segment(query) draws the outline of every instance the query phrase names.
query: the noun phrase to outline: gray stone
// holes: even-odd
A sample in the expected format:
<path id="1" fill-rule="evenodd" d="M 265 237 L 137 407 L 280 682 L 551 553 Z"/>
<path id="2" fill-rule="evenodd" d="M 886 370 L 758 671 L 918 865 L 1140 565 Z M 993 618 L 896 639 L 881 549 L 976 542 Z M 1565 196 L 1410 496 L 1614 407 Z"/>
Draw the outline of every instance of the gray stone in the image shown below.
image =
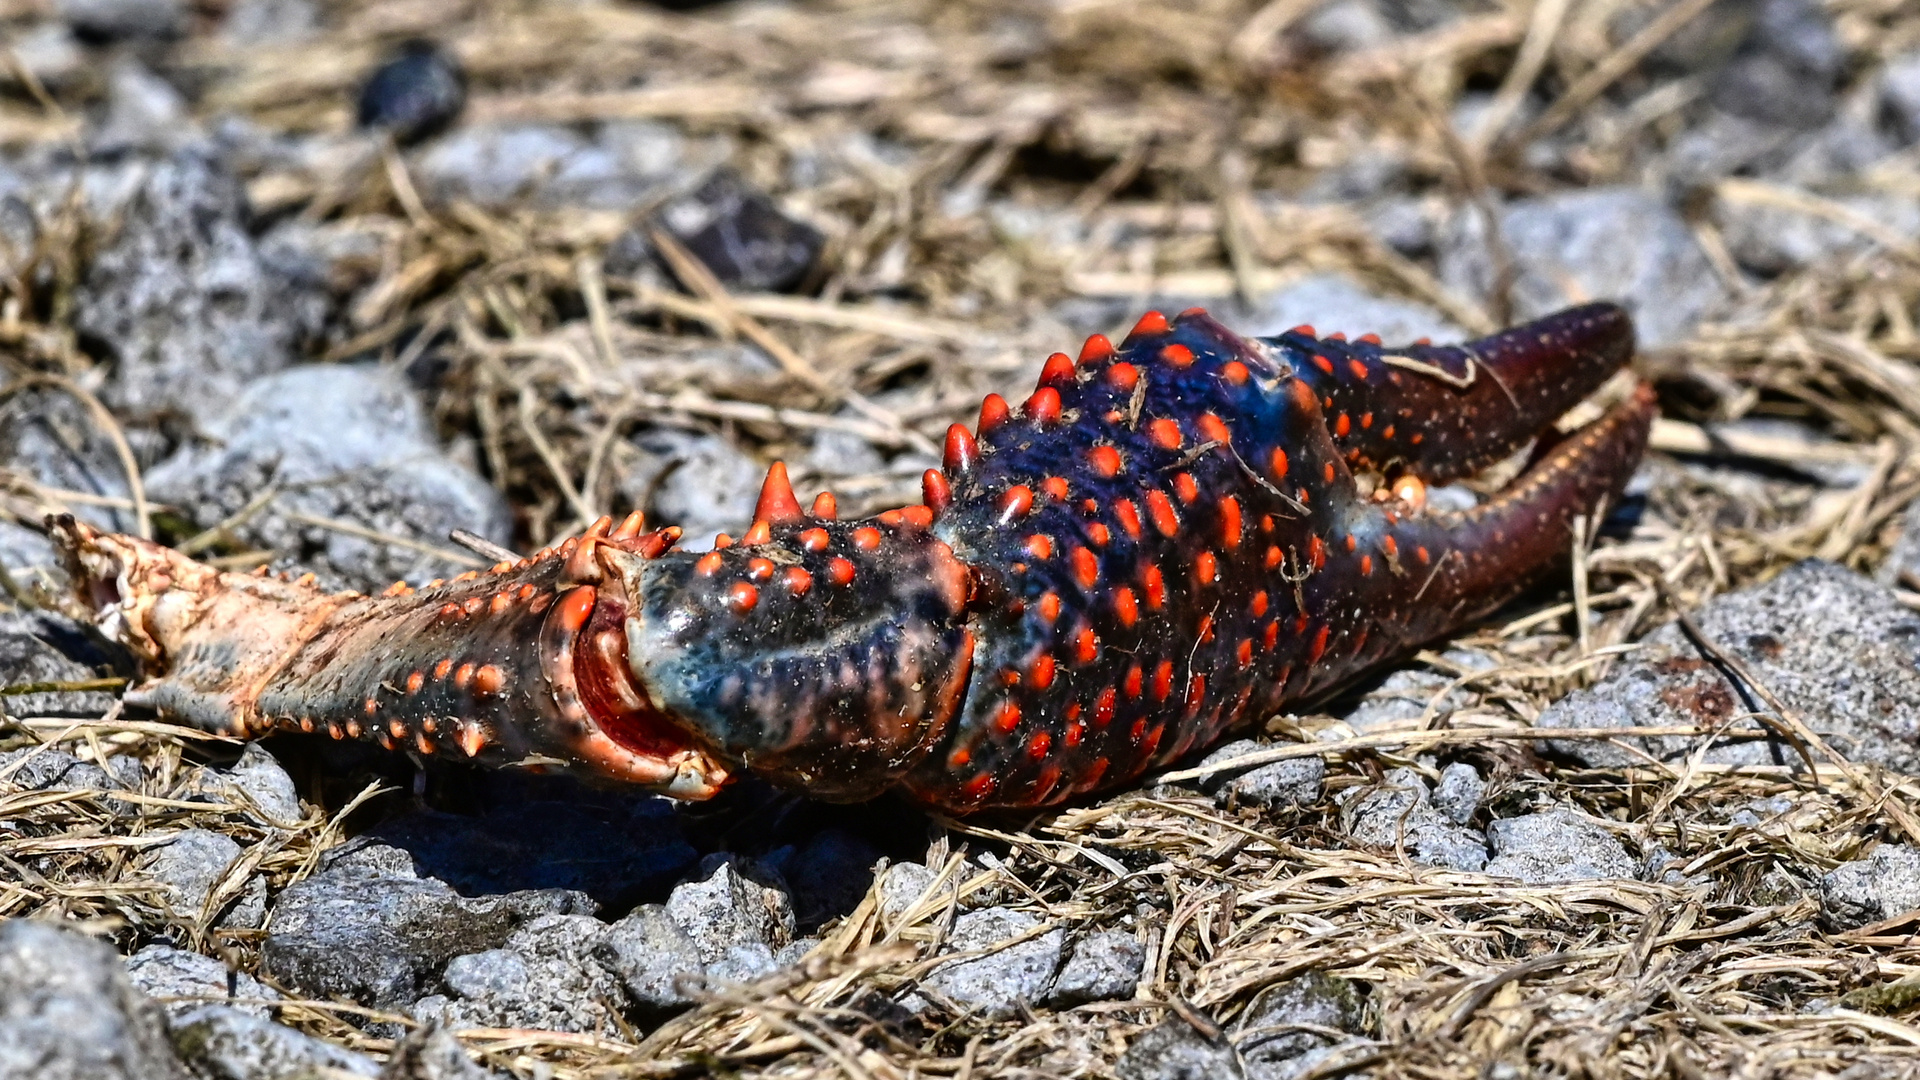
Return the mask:
<path id="1" fill-rule="evenodd" d="M 90 60 L 71 28 L 59 22 L 45 21 L 18 34 L 12 41 L 14 54 L 21 66 L 50 90 L 57 92 L 66 88 L 91 70 Z"/>
<path id="2" fill-rule="evenodd" d="M 1836 104 L 1834 87 L 1846 60 L 1845 50 L 1835 33 L 1832 21 L 1817 0 L 1758 0 L 1749 36 L 1731 62 L 1718 73 L 1708 95 L 1719 108 L 1753 120 L 1784 127 L 1814 128 L 1831 118 Z"/>
<path id="3" fill-rule="evenodd" d="M 716 171 L 696 189 L 665 204 L 656 215 L 659 225 L 669 232 L 726 287 L 740 292 L 789 291 L 803 282 L 823 249 L 826 238 L 812 226 L 788 216 L 766 195 L 728 167 Z"/>
<path id="4" fill-rule="evenodd" d="M 987 908 L 958 916 L 944 946 L 950 952 L 965 952 L 994 949 L 983 956 L 950 962 L 935 969 L 924 979 L 924 987 L 987 1020 L 1006 1019 L 1016 1015 L 1020 1005 L 1034 1005 L 1045 998 L 1061 964 L 1066 932 L 1058 926 L 1013 946 L 996 948 L 1041 926 L 1041 921 L 1028 913 L 1006 908 Z"/>
<path id="5" fill-rule="evenodd" d="M 514 932 L 501 948 L 454 958 L 447 965 L 442 979 L 454 996 L 448 1015 L 461 1027 L 501 1027 L 616 1034 L 616 1018 L 625 1001 L 620 979 L 595 960 L 608 927 L 588 915 L 551 914 L 539 916 Z"/>
<path id="6" fill-rule="evenodd" d="M 499 1075 L 478 1065 L 445 1027 L 436 1023 L 426 1023 L 412 1030 L 396 1044 L 386 1066 L 380 1074 L 380 1080 L 491 1080 Z"/>
<path id="7" fill-rule="evenodd" d="M 169 38 L 183 33 L 187 26 L 188 10 L 184 0 L 58 0 L 54 6 L 60 18 L 77 33 L 91 39 Z"/>
<path id="8" fill-rule="evenodd" d="M 789 968 L 801 964 L 812 950 L 821 943 L 821 939 L 816 937 L 802 937 L 794 940 L 773 954 L 774 962 L 778 968 Z"/>
<path id="9" fill-rule="evenodd" d="M 1487 865 L 1487 851 L 1479 833 L 1459 827 L 1431 805 L 1430 791 L 1421 776 L 1409 767 L 1389 771 L 1381 785 L 1371 789 L 1363 789 L 1351 796 L 1343 811 L 1348 833 L 1357 843 L 1402 851 L 1416 864 L 1479 872 Z"/>
<path id="10" fill-rule="evenodd" d="M 1363 984 L 1313 971 L 1262 989 L 1234 1027 L 1234 1042 L 1246 1065 L 1249 1080 L 1268 1080 L 1291 1072 L 1285 1066 L 1302 1055 L 1333 1045 L 1337 1039 L 1320 1028 L 1356 1034 L 1364 1033 L 1366 1002 Z"/>
<path id="11" fill-rule="evenodd" d="M 1365 733 L 1404 729 L 1417 724 L 1440 691 L 1455 680 L 1455 674 L 1410 665 L 1393 671 L 1342 718 L 1358 732 Z M 1477 650 L 1454 648 L 1443 653 L 1444 660 L 1465 671 L 1486 670 L 1496 666 L 1495 658 Z M 1434 720 L 1443 720 L 1456 710 L 1472 705 L 1472 699 L 1464 688 L 1447 692 L 1434 707 Z M 1456 486 L 1437 486 L 1429 489 L 1429 506 L 1435 505 L 1437 494 L 1463 491 Z M 1469 509 L 1473 503 L 1463 506 L 1450 506 L 1449 509 Z"/>
<path id="12" fill-rule="evenodd" d="M 1903 773 L 1920 768 L 1920 615 L 1902 605 L 1890 590 L 1831 562 L 1807 559 L 1770 581 L 1718 597 L 1691 614 L 1705 635 L 1720 649 L 1738 657 L 1784 704 L 1850 760 L 1878 762 Z M 1718 726 L 1762 704 L 1748 705 L 1734 686 L 1688 642 L 1677 622 L 1653 632 L 1600 683 L 1569 695 L 1544 710 L 1537 722 L 1542 727 Z M 1772 738 L 1721 739 L 1706 751 L 1705 760 L 1712 763 L 1789 764 L 1800 760 L 1794 749 Z M 1645 759 L 1604 739 L 1553 741 L 1548 748 L 1590 767 L 1615 768 Z M 1698 748 L 1694 737 L 1632 737 L 1629 745 L 1663 760 L 1678 761 Z"/>
<path id="13" fill-rule="evenodd" d="M 418 876 L 407 853 L 378 845 L 342 848 L 320 873 L 287 887 L 277 898 L 272 927 L 261 951 L 265 969 L 277 980 L 319 997 L 344 997 L 375 1008 L 405 1008 L 416 1000 L 449 960 L 459 955 L 504 946 L 517 928 L 542 915 L 591 913 L 592 903 L 581 894 L 555 890 L 524 891 L 476 898 L 462 897 L 442 881 Z"/>
<path id="14" fill-rule="evenodd" d="M 203 954 L 160 944 L 147 945 L 124 961 L 132 985 L 147 995 L 161 999 L 176 998 L 180 1000 L 160 1002 L 170 1017 L 178 1017 L 219 999 L 279 1000 L 282 995 L 243 972 L 232 971 L 221 961 Z M 265 1004 L 241 1002 L 222 1002 L 241 1012 L 261 1018 L 268 1018 L 272 1012 Z"/>
<path id="15" fill-rule="evenodd" d="M 890 865 L 881 876 L 880 910 L 887 919 L 898 919 L 924 899 L 932 901 L 936 898 L 928 894 L 938 877 L 938 872 L 920 863 L 903 862 Z"/>
<path id="16" fill-rule="evenodd" d="M 1607 878 L 1635 878 L 1638 866 L 1618 839 L 1598 819 L 1562 806 L 1546 812 L 1492 821 L 1487 832 L 1495 857 L 1486 864 L 1485 872 L 1492 876 L 1516 878 L 1527 884 L 1537 885 Z"/>
<path id="17" fill-rule="evenodd" d="M 1382 12 L 1380 5 L 1359 0 L 1338 0 L 1321 6 L 1298 24 L 1297 32 L 1305 42 L 1327 52 L 1345 52 L 1362 50 L 1384 45 L 1397 35 L 1395 28 Z"/>
<path id="18" fill-rule="evenodd" d="M 1849 862 L 1836 867 L 1821 879 L 1820 888 L 1822 915 L 1827 922 L 1840 929 L 1851 929 L 1920 908 L 1920 852 L 1905 845 L 1883 843 L 1874 848 L 1864 860 Z"/>
<path id="19" fill-rule="evenodd" d="M 1776 275 L 1811 265 L 1848 258 L 1879 249 L 1880 244 L 1857 229 L 1831 219 L 1780 206 L 1722 202 L 1716 203 L 1715 214 L 1730 252 L 1744 267 L 1764 275 Z M 1890 233 L 1911 240 L 1920 236 L 1920 207 L 1910 198 L 1888 195 L 1862 194 L 1831 196 L 1831 201 Z"/>
<path id="20" fill-rule="evenodd" d="M 756 943 L 730 945 L 724 955 L 706 967 L 706 978 L 717 982 L 740 984 L 752 982 L 778 969 L 779 965 L 773 951 L 764 944 Z"/>
<path id="21" fill-rule="evenodd" d="M 1920 50 L 1905 52 L 1889 60 L 1881 75 L 1881 92 L 1884 103 L 1894 125 L 1907 143 L 1920 141 Z"/>
<path id="22" fill-rule="evenodd" d="M 806 461 L 809 469 L 827 476 L 860 476 L 882 473 L 886 467 L 886 460 L 867 440 L 849 432 L 824 428 L 816 434 Z"/>
<path id="23" fill-rule="evenodd" d="M 1088 935 L 1075 943 L 1053 982 L 1046 1003 L 1056 1008 L 1064 1008 L 1095 1001 L 1127 999 L 1134 996 L 1145 964 L 1145 949 L 1134 934 L 1122 931 L 1100 931 Z"/>
<path id="24" fill-rule="evenodd" d="M 1876 580 L 1882 584 L 1912 591 L 1920 591 L 1920 498 L 1909 505 L 1901 520 L 1899 531 L 1886 559 L 1876 573 Z"/>
<path id="25" fill-rule="evenodd" d="M 463 198 L 487 207 L 506 207 L 525 202 L 544 207 L 567 206 L 607 209 L 625 209 L 656 200 L 684 180 L 686 174 L 714 156 L 710 148 L 689 146 L 684 136 L 671 126 L 644 121 L 606 124 L 593 140 L 564 125 L 467 125 L 430 144 L 413 164 L 422 189 L 441 199 Z"/>
<path id="26" fill-rule="evenodd" d="M 222 35 L 231 44 L 241 46 L 287 45 L 310 39 L 318 33 L 320 21 L 319 12 L 313 0 L 238 0 L 228 10 L 222 24 Z"/>
<path id="27" fill-rule="evenodd" d="M 256 817 L 262 824 L 291 827 L 305 818 L 293 781 L 272 754 L 256 743 L 247 743 L 238 762 L 227 770 L 204 770 L 197 778 L 197 786 L 202 793 L 213 794 L 242 806 L 250 804 L 260 812 Z"/>
<path id="28" fill-rule="evenodd" d="M 0 785 L 12 785 L 24 790 L 107 791 L 117 786 L 111 776 L 97 765 L 79 760 L 65 751 L 40 746 L 0 753 Z"/>
<path id="29" fill-rule="evenodd" d="M 190 509 L 196 524 L 207 528 L 240 511 L 271 485 L 281 489 L 269 505 L 232 530 L 243 542 L 285 553 L 330 583 L 374 593 L 398 578 L 416 582 L 451 575 L 463 568 L 417 549 L 382 543 L 291 517 L 343 520 L 380 533 L 446 548 L 449 531 L 464 528 L 503 543 L 509 539 L 510 520 L 502 497 L 471 468 L 451 460 L 435 444 L 426 412 L 398 374 L 386 369 L 330 365 L 296 367 L 250 383 L 228 406 L 202 418 L 207 441 L 187 446 L 152 470 L 147 479 L 152 496 Z"/>
<path id="30" fill-rule="evenodd" d="M 660 428 L 637 436 L 633 442 L 642 452 L 639 462 L 621 478 L 620 488 L 630 504 L 647 509 L 648 519 L 662 525 L 679 524 L 684 530 L 683 546 L 695 550 L 710 545 L 714 536 L 722 532 L 737 535 L 748 527 L 766 469 L 728 441 L 717 436 Z"/>
<path id="31" fill-rule="evenodd" d="M 174 1018 L 169 1029 L 174 1048 L 206 1080 L 309 1080 L 317 1076 L 379 1076 L 380 1068 L 372 1059 L 247 1012 L 221 1005 L 204 1005 Z"/>
<path id="32" fill-rule="evenodd" d="M 229 868 L 243 854 L 240 845 L 226 835 L 204 829 L 191 829 L 182 832 L 170 842 L 154 851 L 144 859 L 142 867 L 149 877 L 165 886 L 167 906 L 174 917 L 187 921 L 197 920 L 210 896 Z"/>
<path id="33" fill-rule="evenodd" d="M 41 532 L 0 519 L 0 565 L 20 588 L 29 588 L 32 580 L 43 575 L 50 579 L 52 574 L 59 572 L 59 558 L 51 544 Z"/>
<path id="34" fill-rule="evenodd" d="M 82 682 L 99 677 L 91 665 L 104 665 L 108 660 L 78 624 L 53 612 L 0 609 L 0 686 Z M 0 697 L 0 712 L 17 717 L 36 716 L 98 717 L 113 705 L 116 695 L 107 691 L 52 690 Z"/>
<path id="35" fill-rule="evenodd" d="M 784 945 L 794 936 L 795 920 L 790 899 L 784 889 L 748 877 L 739 861 L 724 857 L 708 860 L 702 865 L 703 878 L 674 887 L 665 905 L 667 913 L 686 932 L 705 962 L 715 962 L 726 956 L 729 946 L 759 944 L 772 948 Z"/>
<path id="36" fill-rule="evenodd" d="M 1467 825 L 1477 811 L 1486 793 L 1487 783 L 1470 764 L 1456 762 L 1445 767 L 1433 791 L 1432 802 L 1436 810 L 1456 825 Z"/>
<path id="37" fill-rule="evenodd" d="M 682 988 L 683 979 L 696 984 L 705 967 L 698 947 L 661 904 L 642 905 L 607 928 L 594 953 L 599 962 L 621 980 L 631 1001 L 642 1009 L 656 1013 L 684 1008 L 692 999 Z"/>
<path id="38" fill-rule="evenodd" d="M 1202 787 L 1220 803 L 1269 807 L 1310 805 L 1319 798 L 1326 771 L 1325 761 L 1316 755 L 1281 760 L 1240 772 L 1219 772 L 1202 780 Z M 1227 743 L 1201 760 L 1200 766 L 1218 765 L 1273 747 L 1245 739 Z"/>
<path id="39" fill-rule="evenodd" d="M 127 497 L 126 471 L 110 439 L 89 411 L 71 396 L 48 389 L 29 389 L 0 402 L 0 465 L 44 485 L 114 499 Z M 86 519 L 102 528 L 131 532 L 137 524 L 132 513 L 105 506 L 87 507 Z"/>
<path id="40" fill-rule="evenodd" d="M 1258 336 L 1278 335 L 1299 324 L 1310 324 L 1322 336 L 1337 332 L 1353 337 L 1375 332 L 1389 345 L 1404 345 L 1424 336 L 1443 342 L 1464 339 L 1466 333 L 1435 310 L 1413 301 L 1375 296 L 1341 275 L 1316 273 L 1264 298 L 1257 312 L 1243 322 L 1247 333 Z"/>
<path id="41" fill-rule="evenodd" d="M 111 402 L 136 414 L 174 410 L 196 415 L 233 396 L 244 381 L 287 365 L 301 342 L 317 331 L 325 310 L 325 298 L 278 275 L 261 257 L 245 228 L 246 206 L 241 184 L 223 164 L 200 152 L 184 151 L 153 168 L 132 199 L 118 233 L 105 243 L 88 269 L 76 302 L 75 327 L 107 345 L 116 367 L 105 394 Z"/>
<path id="42" fill-rule="evenodd" d="M 1114 1069 L 1119 1080 L 1246 1080 L 1247 1075 L 1234 1048 L 1223 1041 L 1210 1040 L 1183 1019 L 1171 1017 L 1135 1036 Z"/>
<path id="43" fill-rule="evenodd" d="M 165 152 L 178 149 L 197 136 L 186 101 L 178 90 L 134 60 L 127 58 L 113 65 L 108 74 L 108 109 L 106 119 L 93 141 L 99 151 L 109 153 L 130 151 Z"/>
<path id="44" fill-rule="evenodd" d="M 1681 216 L 1650 193 L 1632 187 L 1604 187 L 1518 200 L 1497 213 L 1516 274 L 1512 292 L 1516 318 L 1534 318 L 1575 303 L 1604 298 L 1620 302 L 1633 313 L 1641 344 L 1658 348 L 1683 341 L 1698 321 L 1725 302 L 1726 292 Z M 1492 292 L 1495 264 L 1486 244 L 1483 219 L 1476 211 L 1464 210 L 1457 216 L 1442 241 L 1439 259 L 1442 278 L 1448 286 L 1484 297 Z"/>
<path id="45" fill-rule="evenodd" d="M 132 987 L 117 955 L 110 946 L 43 922 L 14 919 L 0 921 L 0 1080 L 188 1080 L 189 1074 L 166 1041 L 159 1007 Z"/>

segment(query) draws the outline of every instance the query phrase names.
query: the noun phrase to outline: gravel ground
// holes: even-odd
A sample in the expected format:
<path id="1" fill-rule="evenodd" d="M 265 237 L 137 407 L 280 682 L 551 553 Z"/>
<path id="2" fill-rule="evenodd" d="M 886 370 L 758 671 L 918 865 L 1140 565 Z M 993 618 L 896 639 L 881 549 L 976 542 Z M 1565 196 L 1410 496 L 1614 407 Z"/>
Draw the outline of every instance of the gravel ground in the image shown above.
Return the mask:
<path id="1" fill-rule="evenodd" d="M 1191 1078 L 1920 1075 L 1920 519 L 1920 12 L 1895 0 L 1147 0 L 1134 4 L 903 0 L 522 4 L 477 0 L 0 0 L 0 764 L 0 1080 L 762 1076 Z M 1598 297 L 1630 307 L 1664 414 L 1636 481 L 1559 581 L 1310 712 L 1272 718 L 1136 790 L 1041 815 L 945 820 L 894 802 L 828 807 L 745 783 L 702 805 L 526 774 L 492 774 L 285 736 L 242 747 L 120 708 L 128 660 L 61 613 L 64 582 L 39 524 L 52 511 L 163 539 L 228 568 L 314 574 L 325 587 L 375 591 L 485 564 L 450 533 L 529 551 L 636 508 L 700 545 L 745 525 L 768 461 L 786 460 L 804 497 L 831 485 L 848 515 L 913 501 L 942 431 L 1088 333 L 1123 331 L 1144 308 L 1203 304 L 1238 330 L 1456 337 Z M 1435 489 L 1436 503 L 1471 506 L 1487 486 Z"/>

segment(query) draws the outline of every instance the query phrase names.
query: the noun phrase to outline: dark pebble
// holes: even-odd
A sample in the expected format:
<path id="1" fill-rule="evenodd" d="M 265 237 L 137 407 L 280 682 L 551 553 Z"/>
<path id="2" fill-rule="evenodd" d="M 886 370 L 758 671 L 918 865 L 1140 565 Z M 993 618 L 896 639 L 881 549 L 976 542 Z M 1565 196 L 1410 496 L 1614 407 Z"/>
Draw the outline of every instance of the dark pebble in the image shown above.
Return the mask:
<path id="1" fill-rule="evenodd" d="M 417 142 L 447 129 L 463 107 L 466 95 L 465 76 L 456 59 L 431 42 L 413 41 L 403 44 L 396 55 L 373 73 L 360 92 L 357 119 L 362 128 L 382 128 L 390 131 L 396 141 L 404 145 Z"/>
<path id="2" fill-rule="evenodd" d="M 799 287 L 815 264 L 824 246 L 824 237 L 817 230 L 782 213 L 771 199 L 731 170 L 719 170 L 693 192 L 671 202 L 659 212 L 658 222 L 695 256 L 730 290 L 753 292 L 786 291 Z"/>

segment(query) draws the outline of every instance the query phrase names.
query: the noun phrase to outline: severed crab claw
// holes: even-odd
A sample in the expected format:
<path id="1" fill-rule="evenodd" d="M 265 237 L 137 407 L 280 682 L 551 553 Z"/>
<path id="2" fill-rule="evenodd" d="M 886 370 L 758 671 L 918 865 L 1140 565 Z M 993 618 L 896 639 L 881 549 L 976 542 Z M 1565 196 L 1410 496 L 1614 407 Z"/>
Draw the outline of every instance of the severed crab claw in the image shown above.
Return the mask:
<path id="1" fill-rule="evenodd" d="M 701 553 L 676 548 L 677 530 L 644 533 L 637 514 L 615 530 L 607 518 L 553 550 L 416 590 L 399 584 L 380 597 L 323 593 L 308 584 L 219 572 L 164 547 L 58 519 L 52 528 L 101 627 L 133 649 L 151 676 L 127 700 L 186 723 L 239 735 L 289 728 L 492 763 L 564 767 L 689 798 L 706 797 L 743 770 L 823 799 L 861 799 L 890 788 L 951 811 L 1050 804 L 1125 782 L 1275 710 L 1324 697 L 1363 673 L 1496 608 L 1553 567 L 1569 548 L 1574 517 L 1592 514 L 1622 489 L 1645 447 L 1655 401 L 1644 385 L 1594 423 L 1561 437 L 1552 424 L 1631 357 L 1633 328 L 1620 308 L 1596 303 L 1457 347 L 1316 336 L 1310 326 L 1255 341 L 1236 336 L 1198 310 L 1144 316 L 1119 347 L 1096 334 L 1075 358 L 1055 353 L 1022 406 L 990 394 L 975 429 L 951 427 L 943 467 L 925 473 L 923 503 L 844 523 L 825 494 L 804 512 L 780 464 L 773 465 L 746 535 Z M 1430 507 L 1425 492 L 1501 460 L 1540 438 L 1532 465 L 1492 497 L 1465 512 Z M 1364 491 L 1355 470 L 1387 481 Z"/>

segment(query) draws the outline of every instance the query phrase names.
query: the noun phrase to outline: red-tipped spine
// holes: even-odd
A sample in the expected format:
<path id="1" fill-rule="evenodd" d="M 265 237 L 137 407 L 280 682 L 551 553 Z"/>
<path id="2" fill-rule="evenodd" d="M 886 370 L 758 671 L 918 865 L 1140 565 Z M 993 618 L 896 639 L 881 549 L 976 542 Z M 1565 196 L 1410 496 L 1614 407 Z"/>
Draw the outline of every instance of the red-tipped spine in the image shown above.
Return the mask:
<path id="1" fill-rule="evenodd" d="M 784 462 L 776 461 L 770 467 L 759 495 L 754 514 L 754 521 L 772 524 L 788 524 L 796 522 L 802 518 L 801 508 L 790 482 Z"/>
<path id="2" fill-rule="evenodd" d="M 1062 386 L 1072 381 L 1074 372 L 1074 361 L 1064 353 L 1056 352 L 1049 356 L 1039 376 L 1039 386 Z"/>
<path id="3" fill-rule="evenodd" d="M 972 434 L 963 424 L 952 424 L 946 433 L 943 458 L 944 470 L 956 479 L 968 479 L 977 467 L 980 457 L 979 446 Z"/>
<path id="4" fill-rule="evenodd" d="M 1059 392 L 1051 386 L 1043 386 L 1035 391 L 1024 405 L 1024 410 L 1028 418 L 1038 423 L 1049 423 L 1059 420 L 1062 409 L 1062 402 Z"/>
<path id="5" fill-rule="evenodd" d="M 1114 355 L 1115 349 L 1109 338 L 1102 334 L 1094 334 L 1086 340 L 1079 355 L 1078 362 L 1083 365 L 1089 365 L 1110 360 Z"/>
<path id="6" fill-rule="evenodd" d="M 1170 326 L 1164 314 L 1158 311 L 1148 311 L 1138 321 L 1128 335 L 1130 338 L 1147 335 L 1163 334 L 1169 332 Z"/>
<path id="7" fill-rule="evenodd" d="M 977 429 L 980 434 L 985 435 L 1008 419 L 1011 411 L 1007 402 L 1000 395 L 991 393 L 982 401 Z"/>
<path id="8" fill-rule="evenodd" d="M 812 517 L 822 520 L 835 520 L 837 516 L 837 498 L 830 492 L 822 491 L 816 497 L 812 504 L 810 512 Z"/>
<path id="9" fill-rule="evenodd" d="M 943 515 L 952 500 L 951 487 L 945 475 L 939 469 L 927 469 L 923 475 L 923 501 L 936 517 Z"/>

